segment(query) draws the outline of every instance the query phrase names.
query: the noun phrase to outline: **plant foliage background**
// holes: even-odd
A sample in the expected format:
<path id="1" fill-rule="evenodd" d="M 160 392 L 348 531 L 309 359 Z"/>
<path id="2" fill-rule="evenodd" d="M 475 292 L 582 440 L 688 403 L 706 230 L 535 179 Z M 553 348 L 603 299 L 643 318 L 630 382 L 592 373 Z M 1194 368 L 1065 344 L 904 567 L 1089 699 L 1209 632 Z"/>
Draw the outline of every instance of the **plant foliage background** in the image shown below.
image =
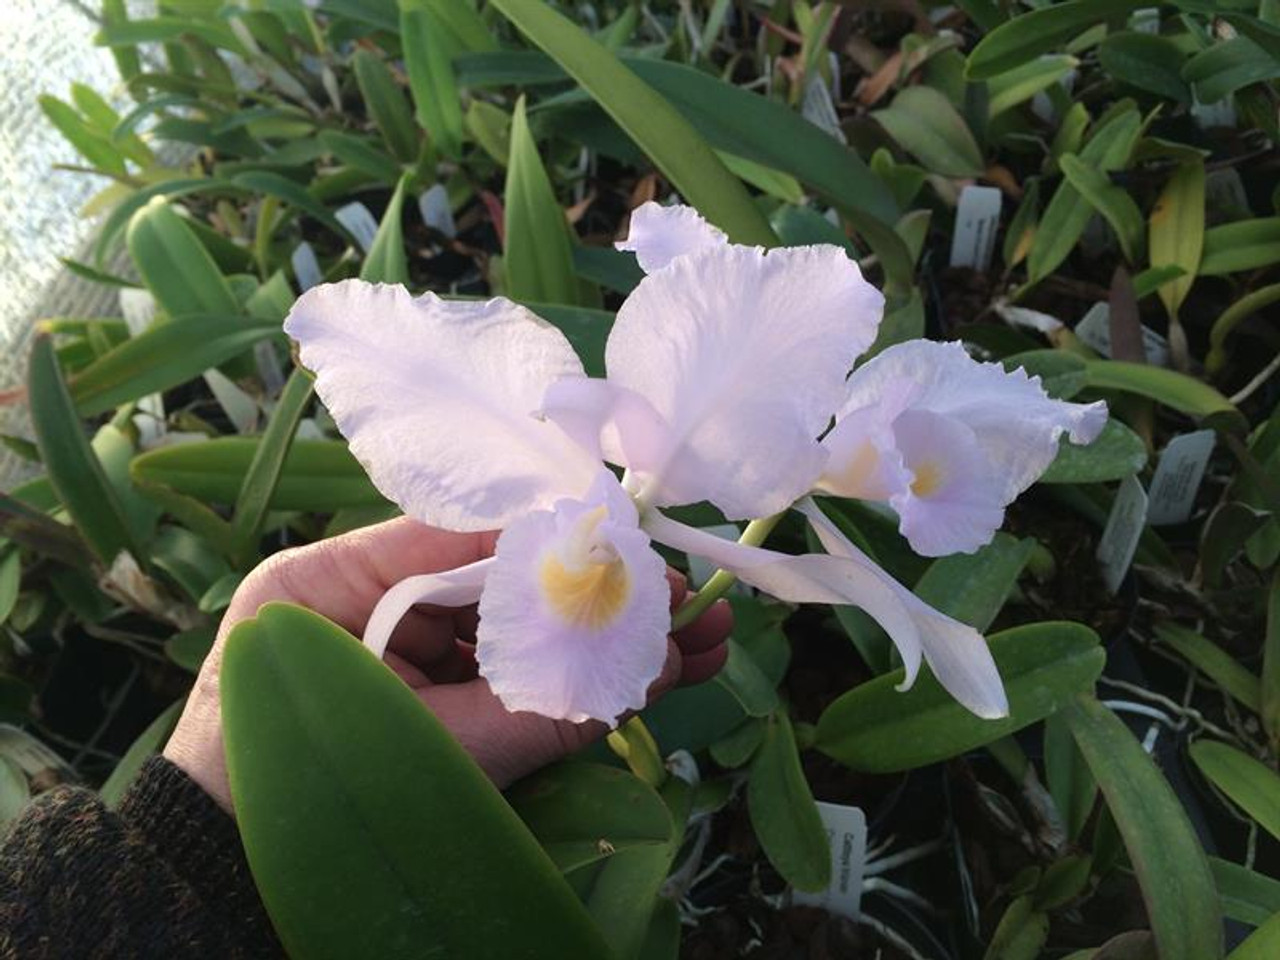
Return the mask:
<path id="1" fill-rule="evenodd" d="M 400 685 L 321 622 L 278 609 L 253 626 L 266 641 L 228 664 L 227 732 L 245 776 L 326 798 L 302 816 L 283 787 L 246 793 L 239 813 L 257 880 L 286 945 L 297 957 L 402 955 L 405 939 L 478 955 L 662 957 L 871 955 L 925 957 L 1280 955 L 1280 578 L 1279 209 L 1276 78 L 1280 77 L 1280 5 L 1273 1 L 884 4 L 689 0 L 666 2 L 171 0 L 140 20 L 104 2 L 100 37 L 121 71 L 116 90 L 48 90 L 39 102 L 100 189 L 84 212 L 99 221 L 92 256 L 66 269 L 118 293 L 117 315 L 42 317 L 25 384 L 8 384 L 7 403 L 30 405 L 32 434 L 2 439 L 42 473 L 0 496 L 0 714 L 63 758 L 39 763 L 11 729 L 0 742 L 0 818 L 57 778 L 78 778 L 117 800 L 144 757 L 162 745 L 238 580 L 270 552 L 392 517 L 293 366 L 279 325 L 297 293 L 316 283 L 354 275 L 457 296 L 508 295 L 563 329 L 596 373 L 613 309 L 641 276 L 631 256 L 612 249 L 634 205 L 679 194 L 740 243 L 843 245 L 890 297 L 878 349 L 915 336 L 964 340 L 975 353 L 1039 374 L 1054 396 L 1109 399 L 1114 419 L 1095 445 L 1065 452 L 983 551 L 927 562 L 911 553 L 886 515 L 856 501 L 824 504 L 845 532 L 931 604 L 988 632 L 1014 707 L 1008 721 L 977 721 L 926 679 L 899 695 L 889 642 L 858 610 L 799 613 L 739 593 L 729 666 L 715 681 L 670 695 L 591 756 L 537 774 L 500 799 Z M 1155 497 L 1170 440 L 1201 429 L 1212 448 L 1202 479 L 1183 465 L 1184 514 L 1151 515 L 1120 583 L 1106 583 L 1097 554 L 1108 518 L 1143 486 Z M 825 888 L 832 863 L 815 799 L 865 810 L 871 837 L 858 924 L 788 902 L 786 890 Z M 421 827 L 398 855 L 376 839 L 409 810 Z M 349 703 L 306 726 L 279 702 Z M 975 229 L 972 185 L 997 190 L 998 214 Z M 400 792 L 368 792 L 391 764 L 411 770 Z M 340 757 L 341 785 L 316 777 L 317 753 Z M 989 234 L 990 256 L 966 252 L 973 229 Z M 782 525 L 776 542 L 805 547 L 801 526 Z M 481 902 L 447 879 L 462 875 L 489 891 Z M 305 868 L 292 854 L 319 844 L 326 855 Z M 709 506 L 687 519 L 722 523 Z M 111 272 L 121 249 L 133 268 Z"/>

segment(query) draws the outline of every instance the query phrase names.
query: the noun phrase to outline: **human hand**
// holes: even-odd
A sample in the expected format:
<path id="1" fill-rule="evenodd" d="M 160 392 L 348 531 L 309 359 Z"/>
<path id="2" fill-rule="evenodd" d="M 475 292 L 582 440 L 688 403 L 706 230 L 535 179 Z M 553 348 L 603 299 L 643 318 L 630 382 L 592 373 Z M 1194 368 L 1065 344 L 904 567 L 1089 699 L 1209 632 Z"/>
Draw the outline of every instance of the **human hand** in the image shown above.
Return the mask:
<path id="1" fill-rule="evenodd" d="M 408 576 L 452 569 L 492 555 L 497 533 L 459 534 L 433 529 L 405 517 L 274 555 L 249 574 L 236 591 L 164 754 L 229 812 L 232 808 L 221 730 L 219 680 L 223 646 L 230 629 L 270 601 L 286 601 L 315 610 L 359 637 L 377 601 L 391 586 Z M 524 712 L 508 713 L 477 672 L 474 651 L 477 618 L 475 606 L 458 609 L 418 606 L 405 615 L 392 636 L 385 660 L 455 737 L 499 788 L 600 738 L 608 728 L 601 722 L 574 724 Z M 674 686 L 701 682 L 713 676 L 724 663 L 732 615 L 726 602 L 720 601 L 669 640 L 666 664 L 650 690 L 650 702 Z M 683 576 L 669 570 L 673 609 L 687 594 Z"/>

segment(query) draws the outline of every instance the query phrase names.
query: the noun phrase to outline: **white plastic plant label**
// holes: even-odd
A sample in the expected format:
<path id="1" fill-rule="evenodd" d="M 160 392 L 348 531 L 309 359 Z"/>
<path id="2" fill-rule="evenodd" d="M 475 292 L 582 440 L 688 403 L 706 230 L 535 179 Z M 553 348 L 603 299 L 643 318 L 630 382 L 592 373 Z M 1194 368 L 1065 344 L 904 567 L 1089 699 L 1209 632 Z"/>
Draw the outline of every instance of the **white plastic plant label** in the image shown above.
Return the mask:
<path id="1" fill-rule="evenodd" d="M 304 241 L 296 246 L 291 255 L 291 265 L 301 293 L 323 282 L 323 275 L 314 250 L 309 243 Z"/>
<path id="2" fill-rule="evenodd" d="M 1158 34 L 1160 27 L 1160 12 L 1158 7 L 1146 7 L 1135 10 L 1130 17 L 1130 26 L 1134 31 L 1149 34 Z"/>
<path id="3" fill-rule="evenodd" d="M 426 226 L 449 238 L 457 237 L 457 228 L 446 188 L 441 184 L 437 183 L 420 195 L 418 201 L 419 210 L 423 221 Z"/>
<path id="4" fill-rule="evenodd" d="M 816 74 L 806 84 L 802 101 L 802 115 L 808 120 L 842 143 L 847 143 L 847 139 L 840 125 L 839 117 L 835 108 L 830 91 L 822 80 L 820 74 Z"/>
<path id="5" fill-rule="evenodd" d="M 1105 584 L 1112 594 L 1116 593 L 1132 562 L 1146 521 L 1149 501 L 1146 493 L 1137 479 L 1131 475 L 1121 483 L 1105 527 L 1096 555 L 1101 567 Z"/>
<path id="6" fill-rule="evenodd" d="M 1174 524 L 1186 521 L 1191 514 L 1198 490 L 1216 441 L 1214 430 L 1201 430 L 1175 437 L 1169 442 L 1160 457 L 1149 492 L 1148 522 L 1153 525 Z"/>
<path id="7" fill-rule="evenodd" d="M 334 216 L 356 239 L 366 253 L 370 250 L 378 229 L 378 223 L 370 211 L 363 203 L 356 201 L 344 206 L 335 211 Z"/>
<path id="8" fill-rule="evenodd" d="M 1064 327 L 1063 323 L 1055 317 L 1032 309 L 1010 305 L 1004 302 L 998 302 L 993 306 L 998 315 L 1012 326 L 1033 330 L 1048 336 L 1056 333 Z"/>
<path id="9" fill-rule="evenodd" d="M 995 239 L 1000 217 L 1002 198 L 998 188 L 968 185 L 961 191 L 958 203 L 949 263 L 953 267 L 969 267 L 984 272 L 989 268 L 994 250 Z"/>
<path id="10" fill-rule="evenodd" d="M 1080 339 L 1106 357 L 1111 357 L 1110 309 L 1107 303 L 1099 302 L 1094 304 L 1077 325 L 1074 332 Z M 1141 328 L 1145 356 L 1148 364 L 1163 367 L 1169 364 L 1169 351 L 1168 342 L 1164 336 L 1144 326 Z"/>
<path id="11" fill-rule="evenodd" d="M 1237 114 L 1232 97 L 1230 95 L 1210 104 L 1201 103 L 1198 99 L 1194 100 L 1190 113 L 1200 127 L 1204 129 L 1219 127 L 1232 127 L 1236 126 Z"/>
<path id="12" fill-rule="evenodd" d="M 818 801 L 816 805 L 827 833 L 831 852 L 831 879 L 827 889 L 814 893 L 792 891 L 792 901 L 796 904 L 822 908 L 851 920 L 858 919 L 860 912 L 860 900 L 866 862 L 867 833 L 865 816 L 861 808 Z"/>

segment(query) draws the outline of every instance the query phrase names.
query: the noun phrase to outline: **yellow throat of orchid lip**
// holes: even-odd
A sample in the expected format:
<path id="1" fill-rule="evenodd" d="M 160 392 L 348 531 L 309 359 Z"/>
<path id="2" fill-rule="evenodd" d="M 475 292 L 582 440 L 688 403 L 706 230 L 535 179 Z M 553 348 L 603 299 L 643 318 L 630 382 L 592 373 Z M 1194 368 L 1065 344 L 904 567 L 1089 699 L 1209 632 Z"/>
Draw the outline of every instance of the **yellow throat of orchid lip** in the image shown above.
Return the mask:
<path id="1" fill-rule="evenodd" d="M 605 627 L 618 617 L 625 605 L 630 592 L 629 576 L 624 563 L 610 545 L 598 543 L 596 529 L 607 514 L 607 508 L 602 505 L 579 519 L 564 550 L 551 553 L 543 560 L 540 571 L 540 582 L 543 594 L 553 611 L 565 621 L 574 626 L 595 630 Z"/>
<path id="2" fill-rule="evenodd" d="M 927 497 L 934 493 L 942 484 L 944 477 L 940 467 L 935 461 L 928 461 L 913 468 L 914 478 L 911 484 L 911 492 L 918 497 Z"/>

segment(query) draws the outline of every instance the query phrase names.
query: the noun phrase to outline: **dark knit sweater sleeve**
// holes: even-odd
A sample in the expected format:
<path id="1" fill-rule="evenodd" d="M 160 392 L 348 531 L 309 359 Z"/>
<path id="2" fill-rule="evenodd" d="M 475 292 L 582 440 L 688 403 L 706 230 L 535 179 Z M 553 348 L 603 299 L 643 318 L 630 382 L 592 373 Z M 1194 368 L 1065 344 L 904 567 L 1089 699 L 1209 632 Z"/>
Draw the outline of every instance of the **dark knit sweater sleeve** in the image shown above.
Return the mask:
<path id="1" fill-rule="evenodd" d="M 0 843 L 0 958 L 7 960 L 163 958 L 279 958 L 283 956 L 253 884 L 235 823 L 198 786 L 171 764 L 159 757 L 149 760 L 116 812 L 110 812 L 93 791 L 61 786 L 37 798 Z"/>

